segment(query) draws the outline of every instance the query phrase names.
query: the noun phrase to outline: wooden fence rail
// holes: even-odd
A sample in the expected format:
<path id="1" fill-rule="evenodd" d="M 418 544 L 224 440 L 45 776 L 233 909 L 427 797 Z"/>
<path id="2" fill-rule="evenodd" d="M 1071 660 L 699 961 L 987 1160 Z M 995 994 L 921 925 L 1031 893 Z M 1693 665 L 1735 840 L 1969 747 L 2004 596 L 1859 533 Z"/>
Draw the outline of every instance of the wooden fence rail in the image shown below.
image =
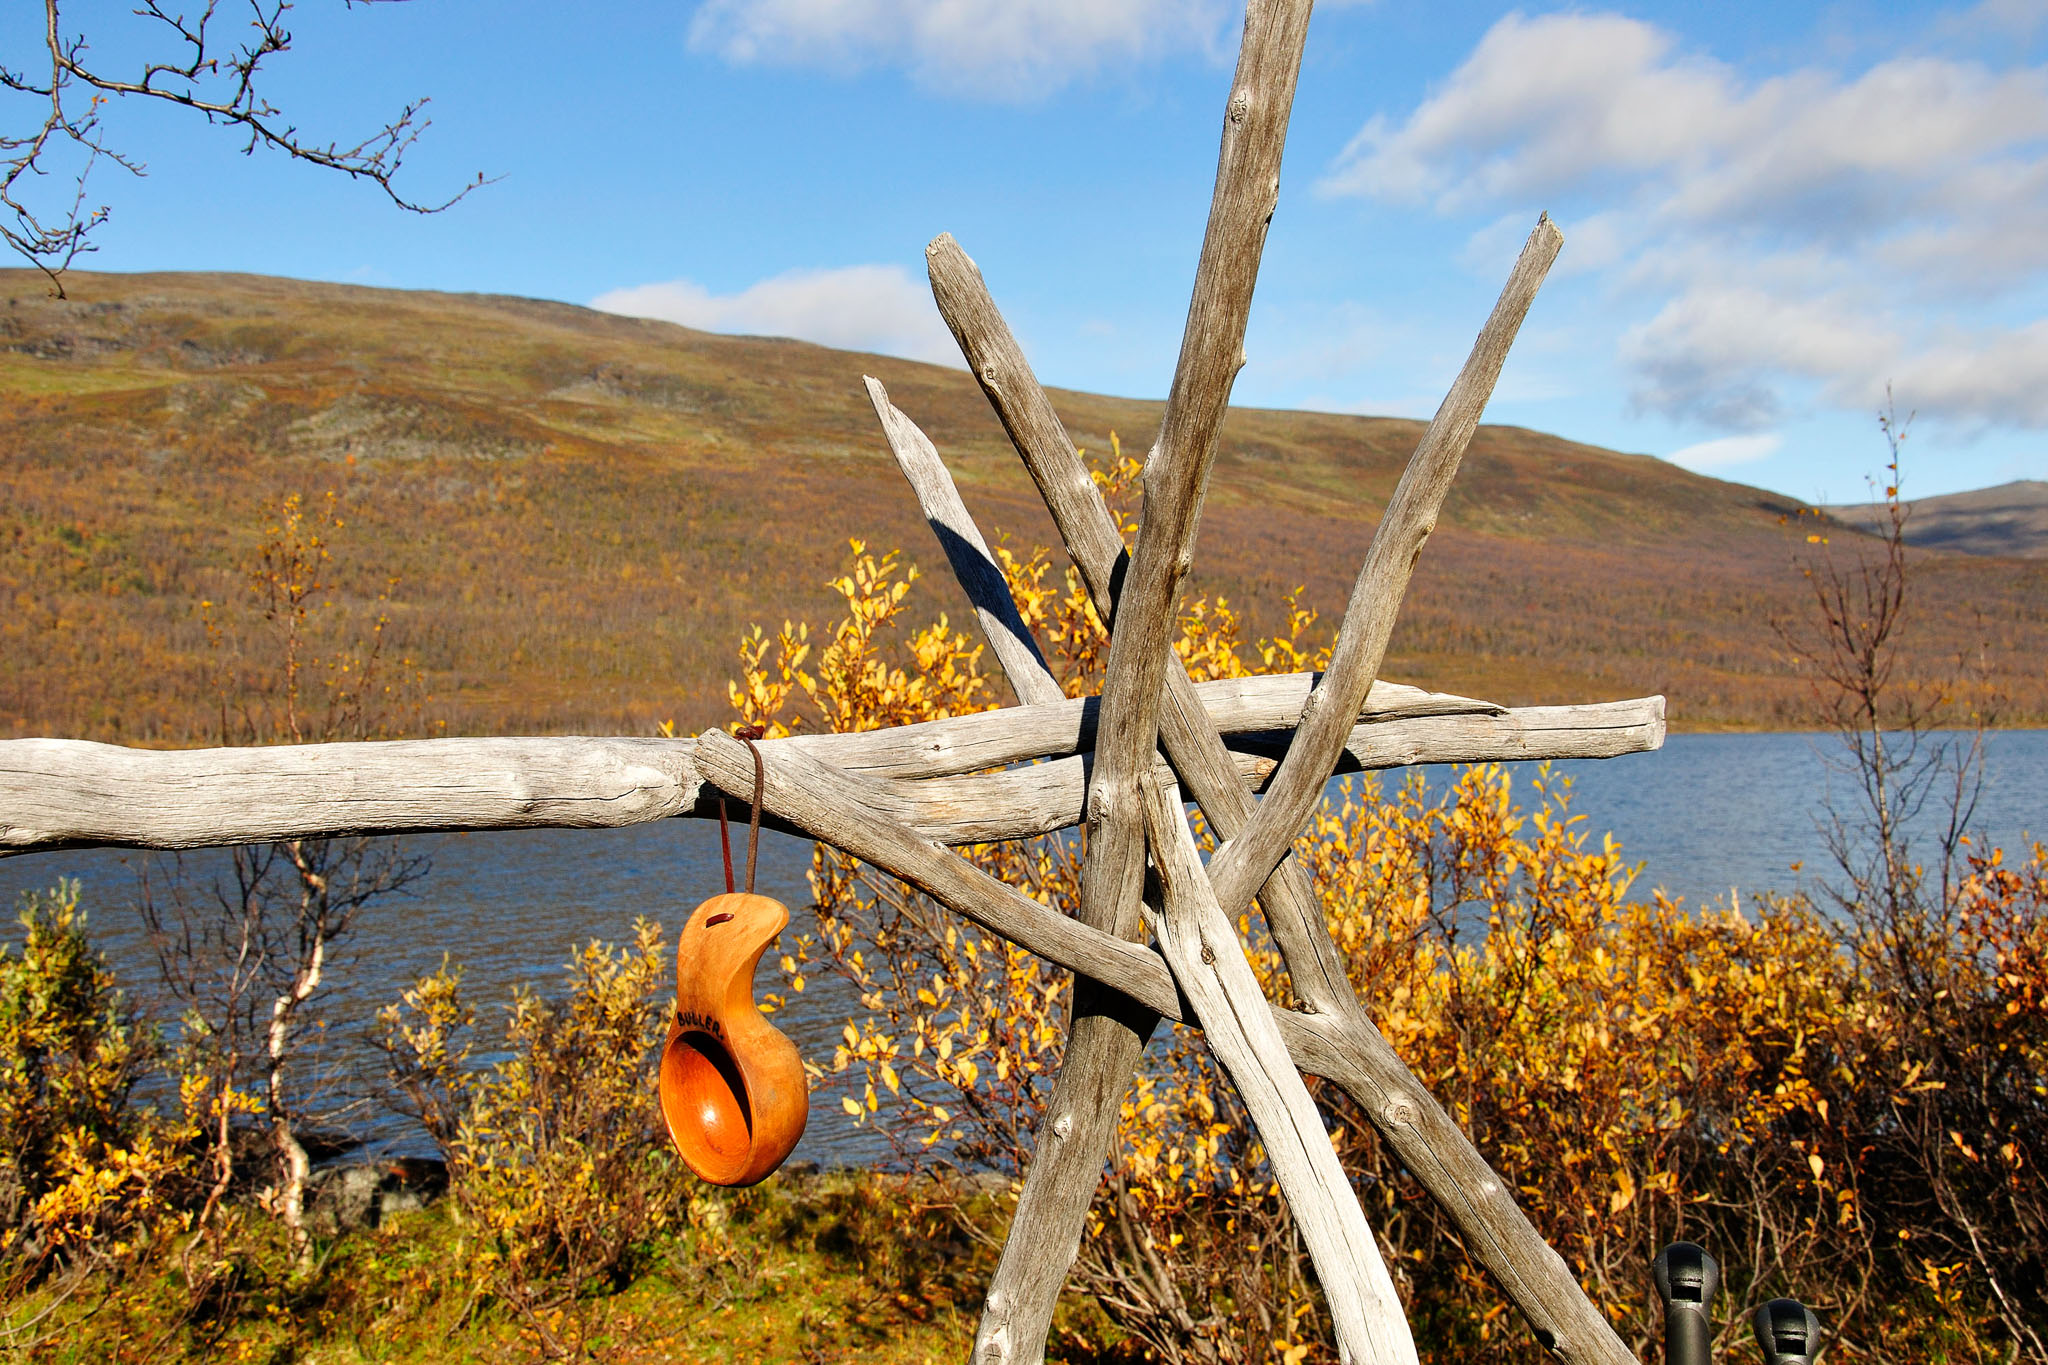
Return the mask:
<path id="1" fill-rule="evenodd" d="M 502 829 L 615 827 L 675 816 L 716 818 L 715 796 L 703 792 L 694 738 L 547 737 L 454 739 L 164 751 L 55 739 L 0 740 L 0 856 L 100 845 L 171 850 L 323 836 Z M 1076 748 L 1093 734 L 1094 698 L 983 713 L 893 730 L 766 740 L 765 752 L 802 752 L 873 779 L 890 814 L 925 836 L 948 845 L 1027 837 L 1078 824 L 1088 755 Z M 1540 757 L 1607 757 L 1656 749 L 1665 735 L 1661 697 L 1585 706 L 1510 709 L 1410 688 L 1381 687 L 1351 735 L 1350 769 Z M 1268 775 L 1288 736 L 1286 707 L 1306 697 L 1313 675 L 1297 674 L 1205 684 L 1198 690 L 1221 730 L 1240 741 L 1233 751 L 1238 773 L 1253 787 Z M 963 765 L 1033 759 L 1048 763 L 970 776 Z"/>
<path id="2" fill-rule="evenodd" d="M 759 744 L 766 822 L 830 843 L 1076 975 L 1072 1028 L 972 1351 L 977 1365 L 1035 1365 L 1114 1137 L 1120 1101 L 1157 1019 L 1198 1021 L 1253 1116 L 1314 1263 L 1345 1359 L 1411 1365 L 1417 1351 L 1371 1232 L 1298 1071 L 1326 1076 L 1350 1094 L 1526 1318 L 1540 1345 L 1571 1365 L 1624 1365 L 1632 1355 L 1478 1150 L 1375 1029 L 1293 846 L 1333 773 L 1460 761 L 1603 758 L 1658 748 L 1664 737 L 1663 698 L 1520 709 L 1376 681 L 1409 579 L 1525 316 L 1563 240 L 1554 223 L 1540 217 L 1473 348 L 1395 489 L 1357 578 L 1327 672 L 1194 684 L 1169 640 L 1175 596 L 1190 563 L 1280 179 L 1281 156 L 1308 26 L 1310 0 L 1247 0 L 1243 44 L 1225 111 L 1214 193 L 1178 364 L 1145 477 L 1137 544 L 1127 548 L 1087 469 L 970 259 L 949 235 L 926 248 L 935 302 L 1044 501 L 1111 639 L 1102 698 L 1064 699 L 935 446 L 871 379 L 867 396 L 1013 691 L 1027 704 L 876 732 L 784 737 Z M 92 845 L 177 849 L 342 835 L 618 825 L 715 814 L 720 797 L 745 803 L 755 789 L 755 757 L 735 738 L 714 730 L 692 739 L 613 737 L 493 738 L 158 752 L 47 738 L 0 742 L 0 857 Z M 1045 834 L 1086 822 L 1078 915 L 1064 916 L 989 875 L 956 847 Z M 1256 896 L 1301 1009 L 1279 1010 L 1262 997 L 1232 925 Z M 1183 788 L 1221 844 L 1205 867 L 1190 832 Z M 1148 859 L 1160 894 L 1144 900 Z"/>

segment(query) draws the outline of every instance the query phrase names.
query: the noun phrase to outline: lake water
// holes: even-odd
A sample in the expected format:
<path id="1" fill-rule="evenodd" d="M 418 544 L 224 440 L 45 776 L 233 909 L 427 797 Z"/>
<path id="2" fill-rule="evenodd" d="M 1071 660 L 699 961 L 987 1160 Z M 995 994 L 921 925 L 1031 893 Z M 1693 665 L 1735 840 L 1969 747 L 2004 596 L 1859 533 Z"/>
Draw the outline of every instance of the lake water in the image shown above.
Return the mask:
<path id="1" fill-rule="evenodd" d="M 353 1036 L 411 980 L 437 966 L 446 951 L 466 966 L 466 983 L 480 1007 L 504 1002 L 518 983 L 552 987 L 573 948 L 594 938 L 619 942 L 641 914 L 674 929 L 701 899 L 724 888 L 716 827 L 708 822 L 674 821 L 617 830 L 548 830 L 423 837 L 407 842 L 432 860 L 430 873 L 408 895 L 365 910 L 351 959 L 335 964 L 330 1018 L 336 1035 Z M 1800 734 L 1673 735 L 1659 752 L 1556 766 L 1573 779 L 1573 806 L 1593 832 L 1613 831 L 1628 859 L 1646 864 L 1637 890 L 1660 886 L 1694 903 L 1765 889 L 1790 890 L 1823 868 L 1826 850 L 1814 822 L 1829 797 L 1828 739 Z M 143 854 L 109 849 L 0 858 L 0 906 L 12 907 L 18 893 L 71 877 L 80 879 L 93 933 L 140 996 L 147 995 L 155 964 L 133 907 Z M 2006 731 L 1987 736 L 1985 782 L 1975 825 L 1986 841 L 2017 853 L 2025 836 L 2048 836 L 2048 731 Z M 776 1020 L 813 1060 L 826 1060 L 854 1001 L 828 981 L 815 983 Z M 813 1105 L 812 1124 L 796 1156 L 831 1164 L 872 1159 L 882 1150 L 829 1103 Z M 803 924 L 809 843 L 764 832 L 758 890 L 787 902 Z M 415 1148 L 419 1140 L 392 1120 L 369 1124 L 365 1135 L 386 1144 Z M 1528 805 L 1534 765 L 1516 766 L 1517 799 Z M 187 856 L 187 868 L 203 872 L 225 861 L 209 853 Z M 1847 811 L 1854 793 L 1836 776 L 1833 795 Z M 1450 779 L 1448 769 L 1424 769 L 1431 784 Z"/>

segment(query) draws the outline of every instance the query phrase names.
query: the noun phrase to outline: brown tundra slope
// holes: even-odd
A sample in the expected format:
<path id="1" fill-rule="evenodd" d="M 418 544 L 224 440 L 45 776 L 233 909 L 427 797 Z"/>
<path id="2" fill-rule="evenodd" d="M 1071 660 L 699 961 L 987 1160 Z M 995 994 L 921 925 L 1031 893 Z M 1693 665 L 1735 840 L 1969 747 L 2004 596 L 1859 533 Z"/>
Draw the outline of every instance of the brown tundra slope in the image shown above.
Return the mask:
<path id="1" fill-rule="evenodd" d="M 1909 544 L 1973 554 L 2007 557 L 2048 558 L 2048 480 L 2017 480 L 1993 487 L 1915 499 L 1906 503 L 1903 537 Z M 1889 523 L 1890 511 L 1884 502 L 1831 506 L 1823 510 L 1848 525 L 1881 532 Z"/>
<path id="2" fill-rule="evenodd" d="M 334 535 L 326 619 L 362 623 L 388 613 L 391 657 L 406 656 L 432 697 L 425 714 L 454 732 L 646 731 L 664 719 L 690 730 L 723 721 L 738 634 L 750 623 L 831 619 L 830 589 L 853 536 L 933 566 L 912 605 L 962 620 L 962 604 L 884 446 L 858 381 L 873 372 L 948 455 L 983 526 L 1021 548 L 1049 541 L 1051 528 L 978 392 L 964 372 L 781 340 L 716 336 L 559 304 L 206 274 L 70 276 L 71 301 L 52 301 L 28 271 L 0 275 L 0 732 L 183 745 L 220 734 L 222 673 L 235 691 L 239 639 L 255 637 L 246 569 L 285 497 L 340 491 L 346 527 Z M 1519 428 L 1482 427 L 1394 638 L 1388 676 L 1520 704 L 1668 693 L 1675 728 L 1792 727 L 1804 723 L 1806 693 L 1771 627 L 1809 600 L 1793 558 L 1808 547 L 1784 497 Z M 1333 623 L 1378 514 L 1420 429 L 1409 421 L 1242 409 L 1230 415 L 1203 529 L 1196 581 L 1268 628 L 1295 586 Z M 2048 716 L 2048 562 L 1915 551 L 1909 666 L 1929 676 L 1980 650 L 2007 692 L 2006 719 L 2036 725 Z M 1054 396 L 1077 440 L 1094 452 L 1148 445 L 1159 404 L 1062 391 Z M 207 601 L 228 643 L 209 645 Z"/>

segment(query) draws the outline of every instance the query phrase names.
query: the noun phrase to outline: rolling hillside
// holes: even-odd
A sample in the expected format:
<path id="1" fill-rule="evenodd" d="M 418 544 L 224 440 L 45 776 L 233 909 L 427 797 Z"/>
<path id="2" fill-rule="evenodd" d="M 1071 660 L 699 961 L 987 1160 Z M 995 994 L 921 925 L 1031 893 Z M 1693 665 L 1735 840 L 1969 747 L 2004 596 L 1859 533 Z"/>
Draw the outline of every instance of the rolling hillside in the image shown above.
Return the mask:
<path id="1" fill-rule="evenodd" d="M 342 490 L 347 528 L 335 538 L 335 579 L 344 607 L 364 613 L 386 591 L 394 641 L 416 661 L 450 732 L 642 731 L 667 718 L 690 730 L 722 721 L 736 638 L 748 623 L 827 619 L 848 537 L 900 548 L 937 571 L 919 587 L 928 613 L 963 607 L 881 441 L 858 378 L 874 373 L 947 454 L 983 527 L 1021 547 L 1050 541 L 1050 525 L 978 391 L 963 372 L 786 341 L 727 337 L 523 299 L 387 291 L 232 275 L 70 275 L 71 302 L 50 300 L 28 271 L 0 275 L 0 735 L 195 743 L 217 731 L 216 666 L 199 603 L 247 600 L 239 573 L 284 496 Z M 1787 502 L 1775 495 L 1518 428 L 1482 427 L 1394 638 L 1388 676 L 1522 704 L 1667 692 L 1675 728 L 1798 726 L 1804 698 L 1768 627 L 1803 603 Z M 1197 562 L 1196 579 L 1268 626 L 1295 585 L 1333 621 L 1419 423 L 1241 409 L 1228 419 Z M 2048 719 L 2048 561 L 1917 555 L 1916 663 L 1931 666 L 1989 638 L 2017 720 Z M 1148 444 L 1158 404 L 1058 392 L 1069 430 L 1091 451 Z"/>
<path id="2" fill-rule="evenodd" d="M 1917 499 L 1907 502 L 1904 538 L 1909 544 L 1979 555 L 2048 559 L 2048 480 L 2017 480 L 1993 487 Z M 1826 511 L 1848 525 L 1880 530 L 1888 514 L 1884 503 L 1830 506 Z"/>

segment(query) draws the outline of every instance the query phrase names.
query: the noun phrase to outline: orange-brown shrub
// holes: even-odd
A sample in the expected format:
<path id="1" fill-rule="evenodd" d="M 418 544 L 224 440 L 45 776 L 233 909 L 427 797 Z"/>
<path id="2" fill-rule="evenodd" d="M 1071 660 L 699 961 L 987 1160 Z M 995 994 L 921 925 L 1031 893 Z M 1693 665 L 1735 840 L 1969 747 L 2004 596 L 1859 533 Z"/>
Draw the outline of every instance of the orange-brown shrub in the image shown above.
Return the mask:
<path id="1" fill-rule="evenodd" d="M 1957 931 L 1931 945 L 1953 980 L 1934 1016 L 1913 1012 L 1843 925 L 1798 896 L 1701 908 L 1631 894 L 1637 870 L 1572 812 L 1569 778 L 1546 768 L 1525 805 L 1501 768 L 1482 765 L 1433 791 L 1420 780 L 1356 779 L 1300 840 L 1333 934 L 1381 1028 L 1515 1188 L 1522 1205 L 1639 1355 L 1658 1332 L 1647 1267 L 1660 1245 L 1682 1236 L 1706 1243 L 1724 1264 L 1723 1349 L 1746 1334 L 1746 1308 L 1786 1293 L 1818 1309 L 1841 1356 L 2043 1357 L 2043 1112 L 2048 1098 L 2047 851 L 2015 868 L 1996 852 L 1976 858 L 1959 892 Z M 1060 1056 L 1066 975 L 871 870 L 821 848 L 813 872 L 818 919 L 781 960 L 789 990 L 826 971 L 854 985 L 861 1003 L 825 1073 L 850 1121 L 878 1126 L 921 1168 L 981 1168 L 1019 1177 Z M 1078 1353 L 1215 1361 L 1328 1358 L 1312 1276 L 1249 1123 L 1194 1028 L 1171 1028 L 1156 1040 L 1124 1106 L 1125 1121 L 1074 1272 L 1094 1311 L 1069 1316 L 1067 1344 Z M 808 625 L 746 636 L 732 698 L 743 719 L 776 728 L 868 729 L 994 705 L 979 652 L 944 621 L 913 630 L 908 595 L 916 570 L 855 543 L 853 569 L 834 583 L 847 607 L 812 669 Z M 1357 1181 L 1425 1348 L 1481 1360 L 1529 1359 L 1538 1348 L 1440 1213 L 1340 1091 L 1317 1085 L 1340 1153 Z M 1055 579 L 1046 552 L 1001 555 L 1017 598 L 1070 695 L 1098 684 L 1105 638 L 1072 569 Z M 1313 613 L 1291 609 L 1288 637 L 1247 643 L 1228 602 L 1194 600 L 1182 609 L 1180 650 L 1197 677 L 1316 666 Z M 1076 835 L 963 850 L 996 875 L 1063 911 L 1075 902 L 1081 846 Z M 1284 994 L 1284 968 L 1249 915 L 1243 928 L 1271 991 Z M 1127 494 L 1135 468 L 1122 461 L 1102 477 L 1111 495 Z"/>

